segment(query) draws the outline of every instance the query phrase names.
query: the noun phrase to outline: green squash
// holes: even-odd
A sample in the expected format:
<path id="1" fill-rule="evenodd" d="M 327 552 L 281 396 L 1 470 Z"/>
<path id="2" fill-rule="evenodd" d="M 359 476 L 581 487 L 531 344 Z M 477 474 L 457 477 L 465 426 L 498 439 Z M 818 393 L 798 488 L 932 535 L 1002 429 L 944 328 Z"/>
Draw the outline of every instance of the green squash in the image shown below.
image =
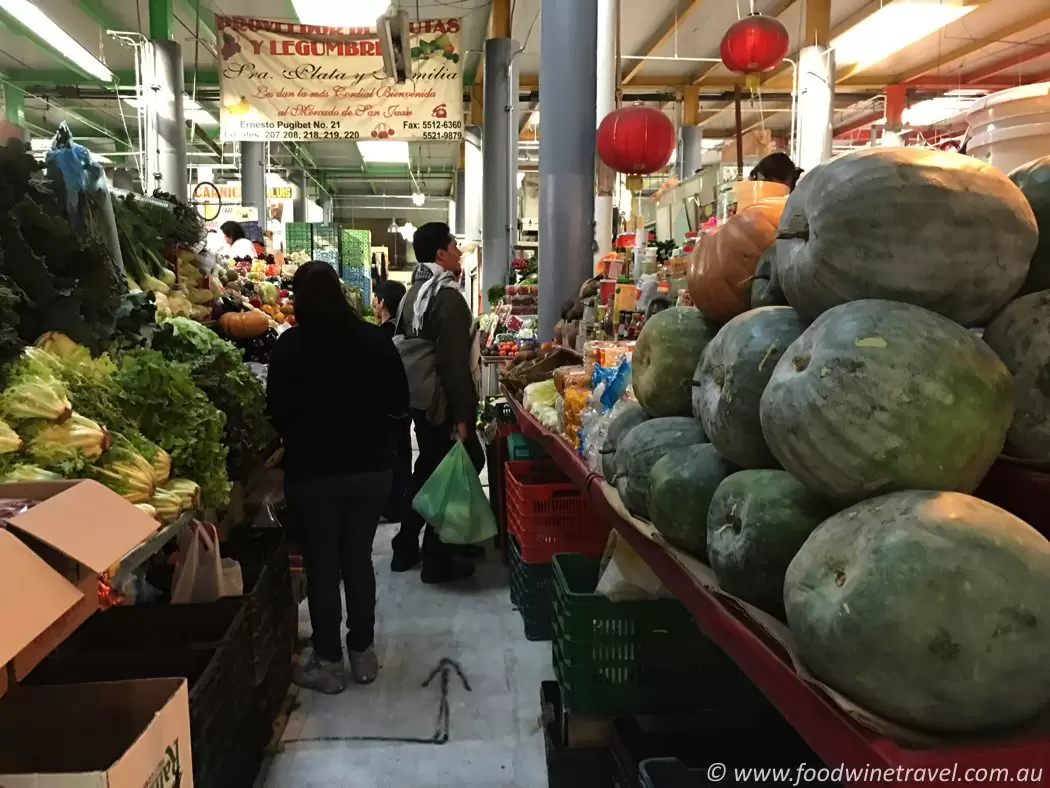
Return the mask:
<path id="1" fill-rule="evenodd" d="M 650 473 L 653 467 L 662 456 L 671 450 L 707 442 L 700 421 L 686 417 L 669 417 L 649 420 L 628 431 L 620 440 L 616 454 L 616 486 L 625 505 L 631 513 L 644 518 L 648 517 L 647 501 Z"/>
<path id="2" fill-rule="evenodd" d="M 1050 543 L 1027 524 L 992 504 L 959 493 L 904 491 L 864 501 L 827 519 L 810 537 L 789 565 L 783 589 L 787 621 L 803 661 L 817 678 L 855 702 L 888 719 L 913 728 L 937 732 L 972 732 L 1000 728 L 1025 721 L 1047 705 L 1050 695 Z"/>
<path id="3" fill-rule="evenodd" d="M 985 341 L 1001 358 L 1014 377 L 1016 411 L 1006 439 L 1005 453 L 1013 457 L 1030 460 L 1050 461 L 1050 290 L 1044 290 L 1021 297 L 1012 302 L 990 323 L 983 335 Z"/>
<path id="4" fill-rule="evenodd" d="M 784 352 L 801 334 L 805 327 L 796 312 L 789 307 L 778 306 L 755 309 L 737 316 L 728 322 L 705 348 L 695 374 L 693 397 L 693 413 L 699 418 L 710 441 L 723 456 L 742 468 L 769 468 L 777 464 L 765 441 L 760 422 L 760 400 L 776 364 Z"/>
<path id="5" fill-rule="evenodd" d="M 717 488 L 735 468 L 721 456 L 712 444 L 704 443 L 669 451 L 654 464 L 649 475 L 647 505 L 650 521 L 670 543 L 703 559 L 706 553 L 708 508 Z"/>
<path id="6" fill-rule="evenodd" d="M 790 304 L 808 322 L 837 304 L 865 298 L 894 300 L 922 306 L 964 325 L 983 325 L 1019 291 L 1026 277 L 1038 237 L 1035 216 L 1020 190 L 998 169 L 957 153 L 906 147 L 865 149 L 835 158 L 812 169 L 789 197 L 781 220 L 776 262 L 777 279 Z"/>
<path id="7" fill-rule="evenodd" d="M 770 450 L 784 468 L 822 497 L 850 503 L 886 492 L 907 489 L 949 490 L 972 492 L 1001 451 L 1013 414 L 1013 381 L 1005 365 L 976 334 L 923 308 L 888 301 L 866 300 L 836 306 L 817 319 L 782 355 L 762 396 L 760 410 L 761 426 Z"/>
<path id="8" fill-rule="evenodd" d="M 1027 293 L 1050 289 L 1050 156 L 1044 156 L 1019 167 L 1010 173 L 1009 177 L 1022 191 L 1034 213 L 1039 231 L 1039 238 L 1022 291 Z"/>
<path id="9" fill-rule="evenodd" d="M 787 472 L 779 470 L 744 470 L 729 476 L 718 487 L 710 503 L 706 525 L 707 553 L 710 564 L 724 590 L 772 615 L 783 618 L 783 590 L 785 573 L 793 558 L 814 530 L 837 510 L 835 506 L 816 496 Z"/>
<path id="10" fill-rule="evenodd" d="M 776 259 L 776 244 L 774 244 L 758 260 L 752 282 L 750 304 L 752 309 L 768 306 L 780 306 L 789 304 L 777 280 L 775 263 Z"/>
<path id="11" fill-rule="evenodd" d="M 691 386 L 692 376 L 703 349 L 718 330 L 706 320 L 701 312 L 693 307 L 673 307 L 651 316 L 641 330 L 632 357 L 632 384 L 636 399 L 652 417 L 687 416 L 691 414 Z"/>
<path id="12" fill-rule="evenodd" d="M 616 477 L 616 449 L 623 436 L 637 425 L 649 420 L 649 416 L 641 406 L 636 403 L 625 403 L 617 406 L 618 410 L 610 422 L 601 451 L 603 476 L 612 483 Z"/>

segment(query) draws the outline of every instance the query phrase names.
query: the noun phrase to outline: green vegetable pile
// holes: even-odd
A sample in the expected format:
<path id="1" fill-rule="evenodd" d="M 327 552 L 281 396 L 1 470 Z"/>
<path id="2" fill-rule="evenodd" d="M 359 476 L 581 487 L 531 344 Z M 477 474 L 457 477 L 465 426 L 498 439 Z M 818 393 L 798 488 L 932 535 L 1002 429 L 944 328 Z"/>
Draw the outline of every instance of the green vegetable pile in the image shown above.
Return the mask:
<path id="1" fill-rule="evenodd" d="M 231 479 L 244 479 L 258 466 L 276 435 L 267 418 L 265 390 L 260 380 L 243 362 L 241 353 L 235 346 L 219 337 L 215 332 L 195 321 L 180 316 L 165 322 L 154 340 L 154 348 L 172 362 L 183 364 L 189 369 L 194 382 L 208 397 L 213 405 L 226 415 L 225 442 L 229 449 L 227 465 Z"/>

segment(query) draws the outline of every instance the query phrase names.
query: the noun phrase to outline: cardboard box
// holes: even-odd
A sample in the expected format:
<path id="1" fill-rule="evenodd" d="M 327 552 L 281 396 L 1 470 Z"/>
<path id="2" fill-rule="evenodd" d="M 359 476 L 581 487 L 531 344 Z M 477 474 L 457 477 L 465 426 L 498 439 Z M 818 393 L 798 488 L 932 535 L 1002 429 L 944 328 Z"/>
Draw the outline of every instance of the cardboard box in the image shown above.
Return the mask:
<path id="1" fill-rule="evenodd" d="M 0 498 L 40 501 L 31 510 L 5 521 L 6 530 L 0 530 L 0 669 L 13 684 L 23 679 L 42 659 L 99 608 L 98 577 L 156 530 L 157 522 L 115 493 L 94 481 L 74 481 L 0 485 Z"/>
<path id="2" fill-rule="evenodd" d="M 187 681 L 179 677 L 118 682 L 12 688 L 0 702 L 0 785 L 4 788 L 193 788 L 193 779 Z"/>

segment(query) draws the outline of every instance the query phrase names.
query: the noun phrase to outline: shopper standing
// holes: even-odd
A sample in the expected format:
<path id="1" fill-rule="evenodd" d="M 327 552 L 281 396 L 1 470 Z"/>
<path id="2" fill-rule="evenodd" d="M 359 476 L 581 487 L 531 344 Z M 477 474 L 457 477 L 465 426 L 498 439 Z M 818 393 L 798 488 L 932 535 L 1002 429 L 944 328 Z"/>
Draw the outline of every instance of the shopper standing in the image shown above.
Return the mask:
<path id="1" fill-rule="evenodd" d="M 478 472 L 484 465 L 484 453 L 476 432 L 478 397 L 472 370 L 473 316 L 460 290 L 461 253 L 448 225 L 443 223 L 428 223 L 417 229 L 413 239 L 413 246 L 419 265 L 413 275 L 413 284 L 405 297 L 396 331 L 411 339 L 421 339 L 433 344 L 434 399 L 428 410 L 414 409 L 412 416 L 419 452 L 409 492 L 413 498 L 458 440 L 463 442 Z M 410 508 L 394 541 L 393 572 L 407 571 L 416 565 L 422 556 L 422 582 L 441 583 L 464 579 L 474 573 L 473 565 L 458 558 L 464 552 L 441 543 L 434 529 Z M 425 526 L 421 555 L 419 548 L 419 533 Z M 409 378 L 412 385 L 419 385 L 410 370 Z"/>
<path id="2" fill-rule="evenodd" d="M 324 262 L 310 261 L 299 268 L 294 277 L 297 325 L 283 333 L 273 352 L 268 374 L 268 403 L 271 420 L 284 442 L 285 499 L 302 535 L 309 610 L 313 631 L 313 650 L 295 672 L 296 684 L 330 694 L 344 690 L 340 581 L 345 588 L 348 655 L 352 677 L 358 684 L 374 681 L 379 667 L 374 642 L 376 587 L 371 553 L 378 522 L 391 488 L 397 418 L 407 417 L 409 400 L 405 371 L 396 349 L 380 328 L 364 322 L 349 306 L 336 271 Z M 376 453 L 361 450 L 369 446 L 389 447 Z"/>
<path id="3" fill-rule="evenodd" d="M 410 507 L 409 493 L 412 471 L 411 423 L 406 417 L 398 426 L 393 474 L 393 485 L 382 517 L 388 522 L 401 523 Z M 401 283 L 390 279 L 378 282 L 373 291 L 373 311 L 380 323 L 380 329 L 392 340 L 395 333 L 395 319 L 398 314 L 401 303 L 406 293 L 406 287 Z"/>

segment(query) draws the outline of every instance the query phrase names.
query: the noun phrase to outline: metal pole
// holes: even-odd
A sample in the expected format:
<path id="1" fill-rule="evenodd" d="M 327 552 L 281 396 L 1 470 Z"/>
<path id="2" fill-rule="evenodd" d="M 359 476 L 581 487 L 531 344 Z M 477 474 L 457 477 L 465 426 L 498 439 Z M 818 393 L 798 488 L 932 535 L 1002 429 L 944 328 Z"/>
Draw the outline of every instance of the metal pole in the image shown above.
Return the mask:
<path id="1" fill-rule="evenodd" d="M 517 78 L 512 64 L 518 44 L 510 38 L 492 38 L 485 42 L 484 67 L 484 122 L 482 128 L 483 183 L 482 192 L 484 205 L 482 223 L 483 254 L 482 261 L 482 289 L 485 293 L 493 285 L 506 284 L 513 252 L 511 239 L 516 230 L 516 202 L 513 198 L 515 185 L 513 174 L 516 170 L 517 148 L 517 127 L 514 121 L 516 101 L 509 101 L 510 96 L 517 96 Z M 486 296 L 481 303 L 488 305 Z"/>
<path id="2" fill-rule="evenodd" d="M 265 176 L 266 170 L 265 142 L 240 142 L 242 205 L 256 208 L 258 212 L 258 219 L 261 230 L 266 231 L 267 212 Z"/>
<path id="3" fill-rule="evenodd" d="M 598 0 L 596 65 L 597 71 L 596 115 L 596 129 L 608 114 L 615 110 L 619 77 L 617 65 L 617 24 L 619 16 L 619 0 Z M 594 216 L 595 262 L 612 249 L 613 190 L 616 174 L 600 160 L 596 160 L 598 171 Z"/>
<path id="4" fill-rule="evenodd" d="M 177 41 L 155 39 L 145 48 L 146 74 L 143 89 L 147 115 L 147 134 L 146 145 L 148 182 L 145 187 L 147 194 L 158 188 L 183 201 L 187 200 L 188 172 L 186 150 L 186 129 L 183 103 L 184 85 L 182 47 Z"/>
<path id="5" fill-rule="evenodd" d="M 540 81 L 543 86 L 542 109 L 542 132 L 540 138 L 540 301 L 539 334 L 544 340 L 552 337 L 564 302 L 577 297 L 581 284 L 592 276 L 593 266 L 594 173 L 597 72 L 595 52 L 597 47 L 597 0 L 541 0 L 541 50 Z"/>
<path id="6" fill-rule="evenodd" d="M 455 226 L 453 230 L 456 235 L 463 236 L 466 234 L 466 173 L 464 168 L 458 168 L 455 172 L 455 192 L 454 196 L 455 212 Z"/>
<path id="7" fill-rule="evenodd" d="M 703 129 L 698 126 L 683 125 L 680 130 L 681 142 L 680 158 L 678 163 L 679 179 L 689 178 L 702 168 L 702 151 Z"/>
<path id="8" fill-rule="evenodd" d="M 735 90 L 734 99 L 735 123 L 736 158 L 737 164 L 737 181 L 743 180 L 744 157 L 743 144 L 742 113 L 742 95 L 740 87 L 738 85 Z"/>
<path id="9" fill-rule="evenodd" d="M 305 170 L 299 174 L 296 185 L 298 190 L 297 194 L 293 207 L 293 220 L 296 222 L 306 222 L 308 214 L 308 204 L 307 185 L 309 181 Z"/>

